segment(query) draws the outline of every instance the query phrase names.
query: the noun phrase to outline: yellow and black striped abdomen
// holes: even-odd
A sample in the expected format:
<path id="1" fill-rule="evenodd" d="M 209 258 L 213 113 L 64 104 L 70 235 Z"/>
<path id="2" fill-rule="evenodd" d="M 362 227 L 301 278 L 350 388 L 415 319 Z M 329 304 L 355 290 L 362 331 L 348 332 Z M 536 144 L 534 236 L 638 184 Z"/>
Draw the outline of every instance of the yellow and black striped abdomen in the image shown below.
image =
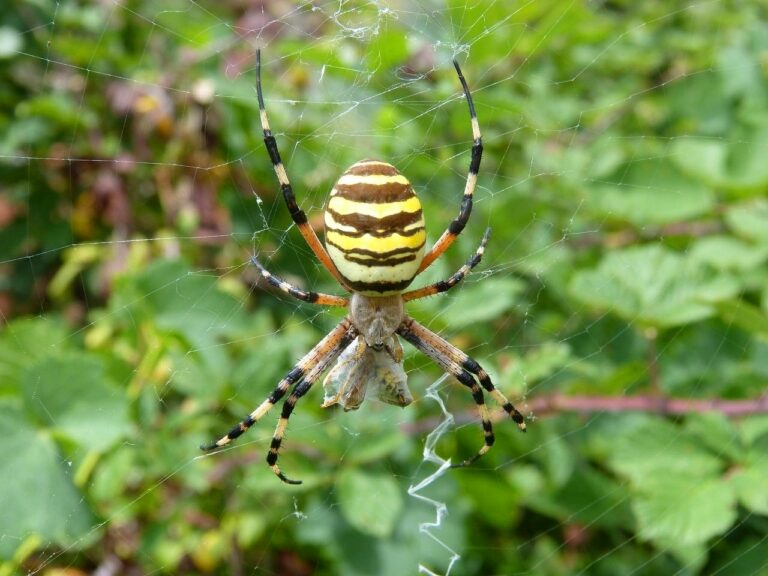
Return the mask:
<path id="1" fill-rule="evenodd" d="M 371 160 L 364 160 L 353 165 L 340 177 L 331 192 L 325 211 L 325 240 L 328 252 L 334 264 L 351 289 L 369 295 L 384 295 L 398 293 L 408 286 L 415 276 L 423 258 L 426 236 L 421 205 L 407 179 L 388 163 Z"/>

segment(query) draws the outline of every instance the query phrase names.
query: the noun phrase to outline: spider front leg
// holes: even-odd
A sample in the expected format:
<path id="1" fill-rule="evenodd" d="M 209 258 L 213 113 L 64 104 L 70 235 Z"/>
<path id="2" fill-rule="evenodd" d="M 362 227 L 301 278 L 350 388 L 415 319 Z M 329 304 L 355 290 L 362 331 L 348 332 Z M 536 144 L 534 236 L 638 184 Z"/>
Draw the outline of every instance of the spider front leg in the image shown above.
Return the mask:
<path id="1" fill-rule="evenodd" d="M 493 384 L 489 376 L 476 361 L 438 335 L 432 332 L 411 318 L 407 316 L 396 332 L 433 360 L 446 371 L 470 389 L 480 414 L 484 435 L 484 444 L 475 456 L 455 466 L 467 466 L 489 451 L 495 439 L 491 420 L 480 385 L 497 401 L 516 423 L 521 431 L 526 431 L 524 417 Z"/>
<path id="2" fill-rule="evenodd" d="M 272 441 L 267 460 L 269 465 L 281 480 L 290 483 L 297 483 L 286 478 L 276 465 L 278 452 L 287 424 L 288 419 L 297 401 L 348 345 L 353 341 L 357 334 L 349 319 L 345 318 L 307 354 L 295 366 L 278 384 L 269 396 L 245 418 L 217 441 L 200 447 L 204 451 L 210 451 L 224 446 L 240 436 L 267 413 L 286 393 L 292 385 L 301 382 L 286 401 Z"/>
<path id="3" fill-rule="evenodd" d="M 483 148 L 482 138 L 476 113 L 469 88 L 457 61 L 454 59 L 453 63 L 461 84 L 468 105 L 473 136 L 473 142 L 467 178 L 458 216 L 454 219 L 423 259 L 418 270 L 419 273 L 423 271 L 443 253 L 463 230 L 471 215 L 474 191 L 476 187 L 478 174 L 482 156 Z"/>
<path id="4" fill-rule="evenodd" d="M 261 51 L 257 49 L 256 58 L 256 81 L 257 97 L 260 113 L 260 118 L 265 144 L 282 192 L 283 197 L 292 218 L 310 248 L 323 265 L 334 277 L 340 284 L 346 288 L 346 284 L 331 260 L 327 251 L 310 225 L 306 215 L 299 207 L 284 165 L 281 158 L 276 141 L 270 127 L 262 93 L 261 72 Z"/>
<path id="5" fill-rule="evenodd" d="M 281 279 L 270 272 L 253 256 L 251 259 L 251 263 L 258 268 L 262 276 L 268 283 L 293 297 L 306 302 L 320 305 L 346 307 L 349 301 L 348 298 L 332 295 L 302 290 Z"/>

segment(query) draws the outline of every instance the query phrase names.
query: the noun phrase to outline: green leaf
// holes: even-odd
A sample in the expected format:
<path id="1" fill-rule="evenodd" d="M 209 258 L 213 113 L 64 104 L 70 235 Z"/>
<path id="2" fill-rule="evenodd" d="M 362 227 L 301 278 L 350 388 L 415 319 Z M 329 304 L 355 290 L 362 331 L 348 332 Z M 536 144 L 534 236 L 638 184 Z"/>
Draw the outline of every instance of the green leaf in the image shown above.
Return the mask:
<path id="1" fill-rule="evenodd" d="M 707 412 L 703 413 L 693 413 L 687 416 L 684 428 L 715 453 L 733 460 L 743 457 L 744 449 L 741 437 L 736 429 L 724 414 L 717 412 Z"/>
<path id="2" fill-rule="evenodd" d="M 739 429 L 741 436 L 747 444 L 753 444 L 758 441 L 763 437 L 768 435 L 768 414 L 756 414 L 746 418 L 742 421 Z"/>
<path id="3" fill-rule="evenodd" d="M 388 456 L 396 451 L 403 446 L 408 444 L 411 440 L 398 428 L 393 425 L 384 427 L 379 424 L 376 428 L 372 428 L 364 437 L 364 441 L 352 442 L 345 453 L 345 460 L 358 464 L 377 461 Z M 370 413 L 364 416 L 370 418 Z"/>
<path id="4" fill-rule="evenodd" d="M 710 188 L 685 176 L 666 158 L 653 157 L 643 160 L 635 160 L 619 169 L 613 177 L 608 177 L 609 184 L 602 184 L 592 188 L 593 200 L 605 214 L 614 218 L 618 217 L 640 226 L 652 224 L 660 225 L 687 219 L 705 214 L 714 206 L 714 195 Z"/>
<path id="5" fill-rule="evenodd" d="M 377 54 L 377 58 L 373 59 L 367 63 L 370 69 L 382 68 L 387 69 L 391 69 L 400 64 L 408 58 L 407 37 L 396 29 L 390 29 L 388 30 L 383 30 L 375 36 L 371 44 L 372 53 Z"/>
<path id="6" fill-rule="evenodd" d="M 562 522 L 576 522 L 591 526 L 608 527 L 619 527 L 626 524 L 631 518 L 629 507 L 629 494 L 625 483 L 617 482 L 615 478 L 589 467 L 585 466 L 575 470 L 566 483 L 555 491 L 540 490 L 527 499 L 532 508 L 538 512 L 552 517 Z"/>
<path id="7" fill-rule="evenodd" d="M 573 296 L 595 307 L 607 308 L 625 319 L 656 327 L 667 328 L 703 319 L 713 314 L 712 303 L 730 298 L 738 292 L 738 284 L 729 277 L 713 271 L 659 245 L 648 245 L 612 252 L 606 255 L 596 269 L 577 273 L 571 282 L 570 289 Z"/>
<path id="8" fill-rule="evenodd" d="M 130 431 L 127 412 L 128 405 L 123 391 L 109 384 L 101 362 L 97 359 L 81 353 L 68 353 L 61 356 L 48 358 L 31 367 L 24 377 L 23 394 L 25 402 L 43 425 L 56 433 L 75 441 L 91 450 L 103 450 Z"/>
<path id="9" fill-rule="evenodd" d="M 638 419 L 637 423 L 626 432 L 612 440 L 608 457 L 608 464 L 617 472 L 633 480 L 635 485 L 640 486 L 649 478 L 659 476 L 673 476 L 679 474 L 693 474 L 703 477 L 716 475 L 722 468 L 721 461 L 678 427 L 664 420 L 656 418 L 645 417 Z"/>
<path id="10" fill-rule="evenodd" d="M 444 313 L 450 315 L 450 327 L 455 328 L 465 328 L 471 325 L 487 323 L 500 317 L 514 306 L 518 297 L 524 288 L 524 284 L 517 279 L 501 276 L 488 277 L 479 282 L 470 283 L 460 289 L 457 294 L 441 301 L 433 299 L 435 305 Z"/>
<path id="11" fill-rule="evenodd" d="M 718 314 L 726 323 L 735 325 L 752 334 L 759 335 L 768 336 L 768 316 L 755 306 L 741 300 L 729 300 L 713 304 Z"/>
<path id="12" fill-rule="evenodd" d="M 732 136 L 727 140 L 707 140 L 699 137 L 681 138 L 674 143 L 672 149 L 672 157 L 681 170 L 711 186 L 737 191 L 755 191 L 768 183 L 768 165 L 765 161 L 764 151 L 768 145 L 768 126 L 757 126 L 753 127 L 736 127 Z"/>
<path id="13" fill-rule="evenodd" d="M 633 503 L 632 507 L 638 522 L 638 533 L 643 539 L 653 541 L 663 547 L 671 543 L 678 546 L 693 546 L 704 543 L 711 538 L 728 530 L 736 519 L 736 500 L 735 493 L 731 486 L 717 478 L 709 478 L 689 473 L 659 473 L 645 478 L 640 487 L 641 493 Z"/>
<path id="14" fill-rule="evenodd" d="M 49 318 L 25 318 L 11 322 L 0 336 L 0 390 L 7 386 L 20 389 L 21 381 L 26 367 L 55 350 L 61 350 L 68 345 L 67 334 L 61 323 Z"/>
<path id="15" fill-rule="evenodd" d="M 761 454 L 749 458 L 747 463 L 736 471 L 729 479 L 736 493 L 741 504 L 749 510 L 757 514 L 768 515 L 768 489 L 766 489 L 766 480 L 768 476 L 768 458 Z"/>
<path id="16" fill-rule="evenodd" d="M 471 473 L 467 474 L 461 474 L 458 480 L 466 497 L 474 503 L 473 509 L 480 518 L 498 529 L 507 529 L 517 522 L 520 515 L 519 495 L 516 490 L 505 481 L 504 477 L 491 473 Z M 494 506 L 488 506 L 488 502 L 493 502 Z"/>
<path id="17" fill-rule="evenodd" d="M 735 205 L 728 208 L 725 213 L 725 221 L 732 230 L 743 237 L 751 240 L 763 242 L 768 242 L 768 200 L 764 199 L 759 199 L 752 202 Z"/>
<path id="18" fill-rule="evenodd" d="M 5 541 L 20 542 L 34 533 L 62 546 L 71 545 L 91 529 L 93 519 L 83 497 L 73 484 L 71 476 L 72 470 L 49 436 L 39 433 L 32 423 L 28 421 L 16 404 L 4 398 L 0 403 L 0 477 L 6 479 L 0 492 L 0 529 Z M 6 547 L 0 547 L 0 554 L 11 553 Z"/>
<path id="19" fill-rule="evenodd" d="M 768 258 L 768 245 L 757 246 L 731 236 L 718 235 L 698 239 L 691 248 L 689 255 L 691 259 L 724 271 L 746 271 L 763 264 Z"/>
<path id="20" fill-rule="evenodd" d="M 336 484 L 341 511 L 345 519 L 357 529 L 366 534 L 377 537 L 386 537 L 390 535 L 394 528 L 402 507 L 402 498 L 400 488 L 391 477 L 378 474 L 363 472 L 353 469 L 345 469 L 339 475 Z"/>
<path id="21" fill-rule="evenodd" d="M 543 380 L 558 372 L 572 361 L 571 351 L 568 344 L 560 342 L 552 342 L 546 341 L 534 349 L 530 350 L 521 358 L 514 362 L 506 363 L 499 381 L 508 382 L 524 382 L 529 385 L 534 382 Z"/>

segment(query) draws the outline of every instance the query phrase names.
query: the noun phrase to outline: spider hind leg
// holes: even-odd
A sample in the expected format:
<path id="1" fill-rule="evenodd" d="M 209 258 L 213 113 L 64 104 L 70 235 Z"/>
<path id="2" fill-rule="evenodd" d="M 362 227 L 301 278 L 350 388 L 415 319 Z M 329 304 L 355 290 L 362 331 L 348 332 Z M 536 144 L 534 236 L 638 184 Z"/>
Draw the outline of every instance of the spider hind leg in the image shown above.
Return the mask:
<path id="1" fill-rule="evenodd" d="M 297 384 L 293 391 L 283 404 L 281 415 L 274 432 L 267 458 L 267 462 L 275 474 L 283 481 L 290 484 L 299 484 L 300 482 L 286 477 L 277 465 L 279 450 L 291 415 L 299 399 L 303 396 L 326 369 L 357 336 L 357 331 L 346 317 L 308 353 L 299 362 L 278 384 L 269 396 L 250 414 L 216 442 L 201 446 L 201 450 L 208 451 L 225 446 L 245 432 L 262 417 L 285 395 L 292 385 Z"/>
<path id="2" fill-rule="evenodd" d="M 520 430 L 526 432 L 525 418 L 493 384 L 489 376 L 476 361 L 438 335 L 432 332 L 408 316 L 396 332 L 433 360 L 442 368 L 470 389 L 480 415 L 485 443 L 474 456 L 454 466 L 458 467 L 470 465 L 489 451 L 495 440 L 490 414 L 484 399 L 483 388 L 496 400 L 515 422 Z"/>

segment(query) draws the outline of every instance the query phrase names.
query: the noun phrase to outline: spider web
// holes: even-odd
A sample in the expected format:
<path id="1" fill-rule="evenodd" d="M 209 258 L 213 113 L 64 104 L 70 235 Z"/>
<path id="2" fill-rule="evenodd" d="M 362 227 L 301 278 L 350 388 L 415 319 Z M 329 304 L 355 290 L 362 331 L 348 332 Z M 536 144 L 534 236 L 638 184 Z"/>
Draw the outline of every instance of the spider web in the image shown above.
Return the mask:
<path id="1" fill-rule="evenodd" d="M 626 561 L 625 550 L 652 546 L 634 565 L 633 574 L 653 569 L 696 574 L 718 546 L 733 546 L 710 570 L 724 575 L 766 548 L 768 536 L 754 507 L 705 540 L 665 548 L 650 535 L 626 532 L 582 565 L 566 564 L 616 513 L 663 517 L 675 502 L 633 501 L 631 459 L 595 439 L 594 429 L 611 433 L 613 403 L 549 427 L 539 413 L 551 412 L 561 386 L 580 398 L 600 392 L 628 401 L 647 385 L 659 395 L 659 365 L 680 363 L 689 345 L 708 352 L 691 379 L 670 371 L 666 390 L 685 395 L 711 391 L 708 373 L 731 378 L 718 391 L 736 397 L 733 373 L 749 382 L 754 395 L 765 389 L 766 367 L 747 368 L 761 349 L 742 333 L 760 308 L 732 304 L 739 290 L 754 295 L 765 276 L 756 272 L 747 287 L 695 277 L 697 295 L 668 300 L 634 289 L 688 260 L 741 259 L 725 272 L 765 266 L 764 231 L 727 202 L 760 182 L 766 142 L 758 120 L 728 136 L 722 102 L 707 87 L 720 76 L 729 79 L 724 99 L 748 98 L 768 45 L 744 8 L 722 23 L 725 1 L 636 9 L 607 1 L 589 26 L 590 8 L 578 2 L 360 2 L 206 3 L 183 0 L 157 3 L 114 1 L 110 3 L 28 3 L 0 31 L 0 57 L 14 83 L 4 96 L 6 131 L 1 150 L 2 317 L 53 319 L 46 335 L 12 322 L 5 332 L 4 374 L 15 374 L 16 355 L 40 358 L 18 389 L 5 384 L 7 422 L 22 421 L 17 405 L 27 406 L 39 427 L 65 445 L 53 450 L 66 481 L 20 497 L 15 508 L 32 517 L 53 502 L 70 501 L 58 534 L 36 541 L 34 527 L 0 533 L 4 559 L 31 574 L 62 566 L 96 565 L 106 575 L 139 561 L 136 540 L 150 537 L 130 526 L 167 501 L 194 500 L 200 507 L 172 507 L 166 518 L 184 545 L 159 549 L 140 561 L 158 571 L 217 568 L 223 538 L 202 510 L 255 508 L 265 516 L 229 514 L 230 532 L 243 540 L 249 563 L 229 557 L 235 573 L 313 573 L 293 555 L 276 566 L 273 552 L 297 543 L 324 551 L 344 574 L 367 573 L 366 555 L 374 556 L 380 573 L 470 574 L 511 562 L 502 573 L 595 573 Z M 385 158 L 411 179 L 424 207 L 431 242 L 456 214 L 469 160 L 472 129 L 450 59 L 459 59 L 473 93 L 486 146 L 473 216 L 455 245 L 415 285 L 446 278 L 473 252 L 486 225 L 494 230 L 484 261 L 460 288 L 408 308 L 417 318 L 476 357 L 529 420 L 530 434 L 519 438 L 511 421 L 496 420 L 497 445 L 470 470 L 448 471 L 448 465 L 479 445 L 483 434 L 469 394 L 414 352 L 406 360 L 415 404 L 404 412 L 368 401 L 359 412 L 316 414 L 320 383 L 298 405 L 281 453 L 281 466 L 307 481 L 300 492 L 278 484 L 262 460 L 272 433 L 274 413 L 223 452 L 201 458 L 194 447 L 258 404 L 280 376 L 338 320 L 339 312 L 308 306 L 258 286 L 247 256 L 256 253 L 271 271 L 307 288 L 339 293 L 288 219 L 260 135 L 253 79 L 255 48 L 263 48 L 265 96 L 273 129 L 302 208 L 315 224 L 331 182 L 353 162 L 365 157 Z M 78 412 L 42 384 L 53 373 L 91 385 L 94 410 Z M 733 249 L 711 218 L 717 198 L 689 182 L 696 175 L 720 190 L 727 221 L 756 243 Z M 597 270 L 595 251 L 620 254 L 626 285 L 607 267 L 568 284 L 568 266 Z M 25 484 L 51 448 L 46 438 L 21 460 L 10 483 Z M 686 448 L 690 429 L 670 426 L 648 459 Z M 723 326 L 698 341 L 683 324 L 713 315 L 709 302 L 721 313 Z M 653 32 L 674 29 L 676 53 L 654 62 Z M 579 475 L 586 453 L 604 464 L 618 480 L 610 485 L 591 472 Z M 732 145 L 734 185 L 716 171 L 718 150 Z M 610 374 L 606 358 L 624 354 L 640 360 Z M 651 427 L 643 417 L 631 414 L 622 434 Z M 558 484 L 562 501 L 535 496 L 549 483 Z M 497 530 L 472 539 L 476 517 Z M 505 540 L 522 512 L 531 527 Z M 727 437 L 729 426 L 714 418 L 700 422 Z M 500 516 L 494 500 L 476 502 L 484 493 L 514 507 Z M 718 456 L 735 449 L 727 439 L 709 446 Z M 675 125 L 664 125 L 666 99 L 676 108 Z M 700 246 L 678 240 L 681 236 L 722 241 Z M 693 92 L 701 105 L 688 113 L 685 92 Z M 112 502 L 110 487 L 125 481 L 128 487 Z M 499 494 L 491 478 L 503 476 L 508 494 Z M 667 238 L 680 258 L 656 248 Z M 762 111 L 758 96 L 744 114 Z M 128 552 L 113 544 L 126 533 Z M 339 473 L 315 472 L 332 462 Z M 101 356 L 96 366 L 81 349 Z M 578 444 L 582 460 L 567 451 Z"/>

